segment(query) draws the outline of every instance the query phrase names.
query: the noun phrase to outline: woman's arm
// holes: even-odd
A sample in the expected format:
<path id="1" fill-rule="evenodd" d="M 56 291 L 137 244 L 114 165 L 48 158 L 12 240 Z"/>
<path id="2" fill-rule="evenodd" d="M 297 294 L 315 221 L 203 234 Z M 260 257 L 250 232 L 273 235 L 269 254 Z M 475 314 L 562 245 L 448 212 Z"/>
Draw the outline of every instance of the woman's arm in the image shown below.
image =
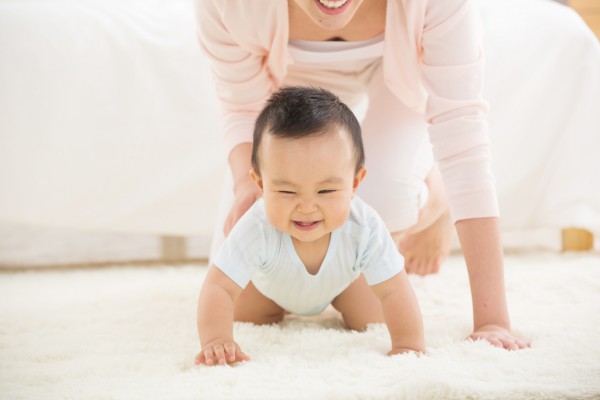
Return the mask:
<path id="1" fill-rule="evenodd" d="M 478 218 L 458 221 L 456 227 L 467 265 L 471 287 L 474 323 L 474 332 L 470 335 L 471 339 L 485 339 L 494 345 L 511 350 L 515 350 L 529 347 L 529 342 L 513 336 L 510 332 L 511 328 L 505 293 L 503 266 L 503 258 L 498 219 L 494 218 Z"/>
<path id="2" fill-rule="evenodd" d="M 228 0 L 194 0 L 197 25 L 197 37 L 200 48 L 209 61 L 214 80 L 219 108 L 219 114 L 226 154 L 230 154 L 235 147 L 243 143 L 251 143 L 255 120 L 275 86 L 273 77 L 275 73 L 270 67 L 268 61 L 276 57 L 269 53 L 272 50 L 266 47 L 271 41 L 270 31 L 278 28 L 273 20 L 282 7 L 280 2 L 260 2 L 265 9 L 253 2 Z"/>
<path id="3" fill-rule="evenodd" d="M 488 107 L 483 98 L 484 69 L 483 32 L 474 1 L 470 0 L 429 0 L 430 11 L 425 18 L 422 41 L 422 79 L 429 95 L 427 105 L 426 118 L 430 124 L 429 135 L 447 193 L 452 217 L 455 222 L 469 274 L 473 303 L 474 333 L 469 337 L 486 339 L 495 345 L 510 349 L 525 347 L 527 343 L 511 335 L 504 283 L 503 258 L 498 219 L 499 214 L 494 179 L 491 169 L 491 155 L 489 144 L 487 118 Z"/>
<path id="4" fill-rule="evenodd" d="M 234 182 L 234 202 L 223 227 L 226 237 L 237 221 L 260 196 L 260 193 L 249 177 L 252 136 L 255 118 L 262 108 L 266 99 L 273 90 L 273 81 L 265 60 L 266 55 L 261 53 L 261 47 L 256 41 L 260 36 L 256 31 L 262 32 L 256 25 L 249 31 L 241 26 L 252 26 L 250 17 L 242 15 L 243 11 L 237 8 L 240 4 L 223 0 L 195 0 L 198 41 L 205 56 L 209 59 L 216 88 L 216 93 L 220 111 L 220 120 L 225 148 Z M 279 9 L 272 5 L 269 12 Z M 228 20 L 224 20 L 224 15 L 230 16 Z M 256 12 L 260 12 L 260 7 L 255 7 Z M 239 43 L 241 37 L 246 43 Z"/>
<path id="5" fill-rule="evenodd" d="M 262 194 L 250 177 L 252 144 L 250 143 L 242 143 L 233 148 L 229 156 L 229 163 L 232 173 L 234 184 L 234 202 L 226 219 L 224 229 L 225 236 L 227 236 L 235 224 L 242 216 Z"/>

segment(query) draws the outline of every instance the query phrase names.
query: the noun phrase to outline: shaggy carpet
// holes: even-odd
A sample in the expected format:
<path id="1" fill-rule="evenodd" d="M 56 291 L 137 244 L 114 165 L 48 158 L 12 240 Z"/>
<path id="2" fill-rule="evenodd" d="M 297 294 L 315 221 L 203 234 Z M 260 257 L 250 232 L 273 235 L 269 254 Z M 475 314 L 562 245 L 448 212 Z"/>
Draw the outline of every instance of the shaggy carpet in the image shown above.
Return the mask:
<path id="1" fill-rule="evenodd" d="M 0 399 L 389 399 L 412 398 L 443 399 L 583 399 L 600 398 L 600 256 L 589 256 L 536 254 L 506 257 L 507 290 L 514 332 L 533 341 L 530 349 L 513 352 L 495 348 L 484 342 L 463 341 L 471 330 L 471 309 L 466 270 L 460 257 L 452 257 L 437 276 L 410 277 L 423 311 L 426 332 L 427 356 L 419 357 L 409 355 L 386 357 L 389 341 L 385 325 L 372 325 L 367 332 L 346 331 L 332 308 L 316 318 L 289 317 L 282 324 L 270 326 L 235 324 L 236 339 L 253 360 L 233 366 L 208 367 L 192 365 L 198 346 L 195 328 L 196 298 L 206 271 L 206 266 L 126 267 L 67 271 L 0 273 Z"/>

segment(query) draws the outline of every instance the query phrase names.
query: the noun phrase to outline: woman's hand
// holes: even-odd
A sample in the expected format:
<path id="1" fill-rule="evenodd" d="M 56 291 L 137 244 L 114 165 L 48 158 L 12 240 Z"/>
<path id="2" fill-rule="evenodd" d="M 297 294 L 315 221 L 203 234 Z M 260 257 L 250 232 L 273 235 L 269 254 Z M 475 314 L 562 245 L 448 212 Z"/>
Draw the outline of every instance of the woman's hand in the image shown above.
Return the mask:
<path id="1" fill-rule="evenodd" d="M 195 358 L 194 363 L 197 365 L 202 364 L 207 366 L 231 364 L 237 362 L 246 361 L 250 359 L 244 352 L 242 352 L 238 344 L 233 341 L 225 339 L 215 339 L 204 346 L 199 354 Z"/>
<path id="2" fill-rule="evenodd" d="M 251 161 L 252 147 L 252 143 L 241 143 L 232 150 L 229 156 L 229 163 L 232 174 L 234 186 L 234 201 L 224 224 L 224 235 L 227 237 L 231 230 L 236 223 L 254 203 L 258 199 L 262 196 L 261 191 L 253 181 L 250 174 L 252 167 Z"/>
<path id="3" fill-rule="evenodd" d="M 473 332 L 467 339 L 476 340 L 482 339 L 487 341 L 496 347 L 503 348 L 509 350 L 516 350 L 528 348 L 530 347 L 530 342 L 516 337 L 508 330 L 496 325 L 484 325 Z"/>
<path id="4" fill-rule="evenodd" d="M 235 194 L 234 202 L 226 219 L 224 227 L 224 233 L 226 237 L 229 234 L 235 224 L 255 202 L 257 200 L 262 196 L 261 192 L 251 179 L 248 177 L 247 181 L 237 185 L 234 190 Z"/>

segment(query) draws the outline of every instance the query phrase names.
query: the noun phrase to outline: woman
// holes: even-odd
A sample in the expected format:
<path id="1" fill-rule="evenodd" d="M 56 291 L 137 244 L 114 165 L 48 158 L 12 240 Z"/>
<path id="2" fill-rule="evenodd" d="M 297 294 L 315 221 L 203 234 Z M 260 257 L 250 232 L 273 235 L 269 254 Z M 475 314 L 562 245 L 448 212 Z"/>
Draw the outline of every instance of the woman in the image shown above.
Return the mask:
<path id="1" fill-rule="evenodd" d="M 370 0 L 197 0 L 200 45 L 211 61 L 222 111 L 222 124 L 233 182 L 233 196 L 224 225 L 225 235 L 259 196 L 249 177 L 251 144 L 254 119 L 273 90 L 283 85 L 311 85 L 329 88 L 352 107 L 367 97 L 368 106 L 361 124 L 366 155 L 368 176 L 358 194 L 379 212 L 405 258 L 407 272 L 425 274 L 435 272 L 447 253 L 452 219 L 457 230 L 468 268 L 473 301 L 474 325 L 473 339 L 486 339 L 496 346 L 511 349 L 527 348 L 528 343 L 511 334 L 503 280 L 503 259 L 499 231 L 497 199 L 490 164 L 486 119 L 487 107 L 482 98 L 482 49 L 480 23 L 470 0 Z"/>

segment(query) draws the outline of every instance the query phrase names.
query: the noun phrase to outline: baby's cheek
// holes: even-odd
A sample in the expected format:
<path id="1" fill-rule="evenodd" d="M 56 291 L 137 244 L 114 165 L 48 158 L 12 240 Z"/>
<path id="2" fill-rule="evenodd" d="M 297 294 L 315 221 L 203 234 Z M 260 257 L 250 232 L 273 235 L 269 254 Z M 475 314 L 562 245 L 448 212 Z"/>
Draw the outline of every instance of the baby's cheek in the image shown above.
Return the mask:
<path id="1" fill-rule="evenodd" d="M 350 209 L 349 204 L 347 207 L 341 206 L 341 208 L 338 204 L 338 208 L 334 211 L 336 212 L 330 217 L 332 217 L 330 222 L 332 226 L 330 226 L 331 229 L 335 229 L 343 225 L 349 217 Z"/>
<path id="2" fill-rule="evenodd" d="M 281 230 L 285 230 L 289 224 L 290 214 L 290 208 L 285 203 L 278 200 L 273 201 L 269 201 L 265 197 L 265 210 L 267 218 L 272 225 Z"/>

